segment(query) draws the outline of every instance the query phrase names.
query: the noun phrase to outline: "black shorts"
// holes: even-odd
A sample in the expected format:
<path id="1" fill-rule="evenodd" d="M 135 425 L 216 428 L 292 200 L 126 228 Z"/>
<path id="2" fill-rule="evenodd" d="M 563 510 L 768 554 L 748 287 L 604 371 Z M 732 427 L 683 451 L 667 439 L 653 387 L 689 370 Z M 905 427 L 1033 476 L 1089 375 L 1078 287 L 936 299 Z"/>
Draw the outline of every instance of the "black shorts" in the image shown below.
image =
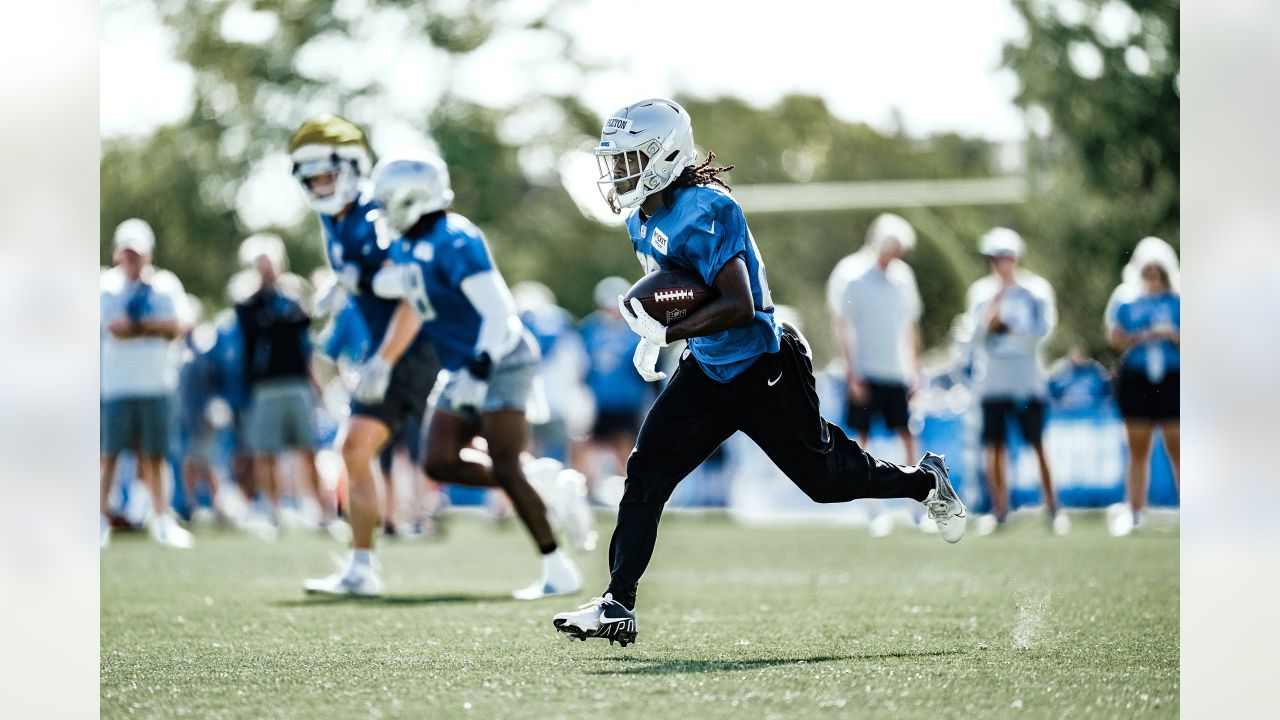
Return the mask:
<path id="1" fill-rule="evenodd" d="M 386 393 L 381 403 L 370 405 L 352 399 L 351 416 L 363 416 L 378 420 L 388 427 L 391 437 L 398 435 L 408 419 L 422 420 L 428 400 L 441 367 L 434 348 L 428 343 L 413 346 L 394 366 Z"/>
<path id="2" fill-rule="evenodd" d="M 1016 402 L 1012 399 L 1003 398 L 982 400 L 982 428 L 981 435 L 983 444 L 1003 446 L 1007 443 L 1008 416 L 1013 415 L 1026 442 L 1034 445 L 1041 442 L 1045 420 L 1045 403 L 1039 399 L 1029 399 Z"/>
<path id="3" fill-rule="evenodd" d="M 634 438 L 638 433 L 641 421 L 640 414 L 634 410 L 601 410 L 597 415 L 591 433 L 592 439 L 598 441 L 608 440 L 620 436 L 628 436 Z"/>
<path id="4" fill-rule="evenodd" d="M 1141 419 L 1153 421 L 1177 421 L 1180 415 L 1180 383 L 1178 371 L 1169 371 L 1159 383 L 1152 383 L 1144 372 L 1130 369 L 1122 369 L 1115 381 L 1116 396 L 1122 417 L 1126 419 Z"/>
<path id="5" fill-rule="evenodd" d="M 902 384 L 867 381 L 866 385 L 868 393 L 867 404 L 858 406 L 851 401 L 846 405 L 845 424 L 861 435 L 869 433 L 873 417 L 878 414 L 882 417 L 887 428 L 894 431 L 907 427 L 909 418 L 908 387 Z"/>

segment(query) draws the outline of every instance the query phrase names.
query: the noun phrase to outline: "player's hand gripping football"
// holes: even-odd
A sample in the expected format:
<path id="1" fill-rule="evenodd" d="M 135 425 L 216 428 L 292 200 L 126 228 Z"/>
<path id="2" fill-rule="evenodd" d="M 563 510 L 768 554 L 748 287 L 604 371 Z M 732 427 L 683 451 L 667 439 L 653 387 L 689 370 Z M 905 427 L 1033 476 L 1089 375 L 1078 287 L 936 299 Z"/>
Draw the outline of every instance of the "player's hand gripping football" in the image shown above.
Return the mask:
<path id="1" fill-rule="evenodd" d="M 669 346 L 667 338 L 667 328 L 647 313 L 638 298 L 632 298 L 630 306 L 634 312 L 629 311 L 623 297 L 619 296 L 619 311 L 627 322 L 632 330 L 642 338 L 658 348 Z"/>
<path id="2" fill-rule="evenodd" d="M 655 369 L 659 357 L 661 348 L 642 338 L 633 356 L 633 364 L 641 377 L 647 382 L 655 382 L 666 378 L 666 373 Z"/>

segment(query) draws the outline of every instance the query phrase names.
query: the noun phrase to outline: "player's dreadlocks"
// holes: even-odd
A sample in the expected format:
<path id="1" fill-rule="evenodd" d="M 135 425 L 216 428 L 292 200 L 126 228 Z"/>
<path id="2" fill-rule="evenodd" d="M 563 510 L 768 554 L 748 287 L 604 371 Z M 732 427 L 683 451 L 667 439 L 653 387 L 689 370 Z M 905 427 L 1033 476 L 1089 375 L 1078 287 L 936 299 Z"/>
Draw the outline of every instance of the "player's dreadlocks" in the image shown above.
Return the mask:
<path id="1" fill-rule="evenodd" d="M 711 163 L 716 157 L 714 152 L 708 151 L 706 157 L 702 163 L 685 167 L 679 176 L 663 190 L 662 198 L 664 206 L 670 206 L 673 202 L 675 189 L 704 185 L 716 184 L 729 191 L 733 189 L 718 176 L 737 167 L 733 165 L 710 167 Z"/>

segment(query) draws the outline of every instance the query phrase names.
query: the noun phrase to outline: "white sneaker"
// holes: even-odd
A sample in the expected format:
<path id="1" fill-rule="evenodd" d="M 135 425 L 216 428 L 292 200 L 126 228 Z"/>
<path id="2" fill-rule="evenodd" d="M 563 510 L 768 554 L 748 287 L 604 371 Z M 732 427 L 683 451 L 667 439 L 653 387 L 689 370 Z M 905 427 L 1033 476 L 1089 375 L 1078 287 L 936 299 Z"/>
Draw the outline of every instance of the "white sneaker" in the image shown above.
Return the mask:
<path id="1" fill-rule="evenodd" d="M 104 549 L 108 547 L 110 543 L 111 531 L 110 523 L 106 516 L 100 516 L 100 549 Z"/>
<path id="2" fill-rule="evenodd" d="M 923 502 L 930 516 L 937 525 L 939 533 L 946 542 L 953 544 L 963 538 L 967 521 L 965 507 L 950 483 L 943 456 L 931 452 L 927 452 L 917 465 L 934 477 L 935 485 Z"/>
<path id="3" fill-rule="evenodd" d="M 1116 537 L 1121 537 L 1129 535 L 1136 527 L 1133 516 L 1127 509 L 1124 511 L 1115 513 L 1110 519 L 1108 525 L 1111 536 Z"/>
<path id="4" fill-rule="evenodd" d="M 343 543 L 350 543 L 352 538 L 352 531 L 350 525 L 344 520 L 340 518 L 334 518 L 320 527 L 324 531 L 333 539 Z"/>
<path id="5" fill-rule="evenodd" d="M 980 536 L 986 536 L 995 532 L 999 526 L 999 520 L 992 514 L 985 514 L 977 517 L 977 534 Z"/>
<path id="6" fill-rule="evenodd" d="M 279 526 L 273 515 L 269 512 L 260 508 L 251 508 L 243 517 L 239 525 L 241 530 L 263 541 L 273 542 L 279 537 Z"/>
<path id="7" fill-rule="evenodd" d="M 1064 536 L 1070 533 L 1071 527 L 1071 522 L 1065 511 L 1059 511 L 1052 519 L 1051 525 L 1054 535 L 1059 536 Z"/>
<path id="8" fill-rule="evenodd" d="M 513 592 L 513 598 L 520 600 L 532 600 L 552 596 L 574 594 L 580 591 L 582 587 L 581 575 L 572 560 L 559 549 L 543 557 L 544 570 L 542 580 L 531 585 Z"/>
<path id="9" fill-rule="evenodd" d="M 304 581 L 304 588 L 307 593 L 337 596 L 374 597 L 381 595 L 382 585 L 373 564 L 358 564 L 350 561 L 346 567 L 331 575 L 321 578 L 308 579 Z"/>
<path id="10" fill-rule="evenodd" d="M 165 512 L 154 518 L 149 528 L 152 538 L 161 545 L 177 549 L 191 549 L 194 545 L 194 536 L 185 529 L 178 525 L 172 514 Z"/>
<path id="11" fill-rule="evenodd" d="M 560 471 L 557 476 L 557 483 L 564 503 L 565 517 L 565 528 L 570 545 L 577 550 L 589 552 L 597 548 L 598 534 L 594 527 L 594 515 L 591 509 L 588 497 L 586 477 L 579 471 L 567 468 Z"/>
<path id="12" fill-rule="evenodd" d="M 872 538 L 880 538 L 885 537 L 891 534 L 894 528 L 894 522 L 892 517 L 886 512 L 882 512 L 872 519 L 869 525 L 869 533 Z"/>

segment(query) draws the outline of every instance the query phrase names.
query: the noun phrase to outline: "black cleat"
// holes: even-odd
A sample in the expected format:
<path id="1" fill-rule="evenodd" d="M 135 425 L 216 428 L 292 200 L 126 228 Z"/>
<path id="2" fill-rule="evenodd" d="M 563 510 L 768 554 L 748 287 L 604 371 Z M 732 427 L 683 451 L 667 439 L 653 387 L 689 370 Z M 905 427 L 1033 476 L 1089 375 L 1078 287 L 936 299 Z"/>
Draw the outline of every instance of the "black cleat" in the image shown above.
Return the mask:
<path id="1" fill-rule="evenodd" d="M 606 639 L 612 644 L 616 641 L 624 648 L 629 644 L 636 642 L 637 632 L 636 614 L 613 599 L 609 593 L 602 597 L 598 597 L 581 606 L 576 611 L 556 614 L 552 620 L 556 630 L 567 635 L 572 639 L 577 639 L 585 642 L 587 638 L 594 637 Z"/>

